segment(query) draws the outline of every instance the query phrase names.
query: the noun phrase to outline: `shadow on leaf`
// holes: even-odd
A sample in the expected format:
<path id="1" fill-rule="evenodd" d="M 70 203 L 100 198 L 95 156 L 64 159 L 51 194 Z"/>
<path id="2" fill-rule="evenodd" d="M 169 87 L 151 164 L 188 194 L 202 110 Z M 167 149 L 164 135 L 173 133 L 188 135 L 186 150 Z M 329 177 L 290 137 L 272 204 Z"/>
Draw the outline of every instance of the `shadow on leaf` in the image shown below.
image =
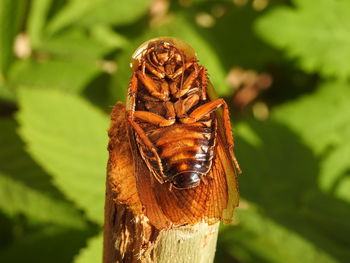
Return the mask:
<path id="1" fill-rule="evenodd" d="M 224 254 L 230 254 L 247 262 L 254 262 L 253 254 L 246 250 L 238 243 L 247 242 L 244 247 L 249 247 L 253 250 L 266 250 L 266 260 L 258 260 L 265 262 L 291 251 L 296 255 L 289 255 L 291 262 L 297 262 L 300 257 L 299 250 L 313 255 L 302 255 L 311 259 L 303 262 L 314 262 L 316 256 L 322 258 L 330 256 L 324 262 L 334 262 L 331 258 L 344 262 L 350 257 L 350 253 L 348 249 L 350 245 L 350 204 L 320 191 L 318 187 L 319 161 L 297 135 L 285 126 L 271 121 L 264 123 L 249 120 L 248 127 L 257 137 L 253 140 L 249 139 L 244 132 L 239 133 L 237 155 L 244 172 L 239 178 L 240 190 L 242 198 L 248 201 L 248 208 L 243 208 L 239 211 L 241 222 L 238 226 L 231 226 L 224 228 L 219 242 L 218 261 Z M 266 230 L 267 239 L 274 237 L 273 251 L 268 251 L 271 240 L 261 240 L 256 244 L 257 235 L 253 231 L 259 231 L 260 235 Z M 254 223 L 260 226 L 251 227 L 245 210 L 250 213 L 261 216 L 263 220 Z M 268 230 L 264 224 L 265 217 L 276 225 Z M 280 230 L 273 233 L 276 228 L 284 228 Z M 289 235 L 296 238 L 289 240 Z M 280 258 L 281 262 L 287 259 Z"/>

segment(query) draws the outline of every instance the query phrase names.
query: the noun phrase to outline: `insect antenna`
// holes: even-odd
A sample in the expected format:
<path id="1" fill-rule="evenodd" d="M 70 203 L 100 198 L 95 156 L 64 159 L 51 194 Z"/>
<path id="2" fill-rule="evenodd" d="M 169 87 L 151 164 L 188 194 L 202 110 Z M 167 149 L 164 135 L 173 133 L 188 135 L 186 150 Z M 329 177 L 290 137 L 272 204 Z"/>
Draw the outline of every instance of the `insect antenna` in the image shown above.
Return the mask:
<path id="1" fill-rule="evenodd" d="M 156 68 L 158 66 L 154 64 L 150 56 L 151 52 L 155 50 L 155 48 L 153 47 L 151 48 L 146 51 L 146 53 L 148 62 L 154 67 Z"/>

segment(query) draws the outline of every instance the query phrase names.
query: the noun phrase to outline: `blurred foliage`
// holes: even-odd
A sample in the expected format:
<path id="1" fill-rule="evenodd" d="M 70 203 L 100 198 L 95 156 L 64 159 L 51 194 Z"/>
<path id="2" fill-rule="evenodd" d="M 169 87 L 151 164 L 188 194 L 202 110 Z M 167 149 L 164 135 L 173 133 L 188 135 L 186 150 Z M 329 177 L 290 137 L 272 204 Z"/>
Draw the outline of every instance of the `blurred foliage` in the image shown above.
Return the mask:
<path id="1" fill-rule="evenodd" d="M 262 37 L 275 46 L 286 49 L 288 57 L 299 59 L 300 67 L 307 72 L 316 72 L 328 77 L 346 78 L 350 77 L 350 67 L 348 62 L 350 59 L 350 37 L 348 33 L 350 26 L 350 18 L 349 14 L 350 6 L 350 1 L 316 0 L 310 0 L 306 1 L 300 0 L 294 0 L 296 8 L 279 7 L 274 9 L 257 21 L 256 27 L 257 31 Z"/>
<path id="2" fill-rule="evenodd" d="M 241 205 L 237 212 L 238 223 L 232 226 L 223 226 L 220 231 L 216 262 L 349 262 L 350 256 L 350 115 L 350 44 L 350 3 L 345 0 L 292 0 L 225 0 L 221 1 L 199 0 L 117 0 L 58 0 L 1 0 L 0 6 L 0 262 L 73 262 L 80 263 L 99 262 L 101 257 L 104 191 L 108 118 L 112 105 L 118 100 L 124 100 L 130 75 L 129 63 L 132 53 L 143 42 L 153 37 L 169 35 L 181 38 L 193 46 L 202 64 L 207 67 L 212 81 L 219 94 L 228 100 L 235 125 L 236 152 L 244 172 L 239 178 L 241 197 Z M 261 93 L 244 108 L 239 110 L 235 107 L 233 97 L 241 90 L 227 82 L 227 75 L 233 66 L 270 75 L 273 80 L 272 88 Z"/>

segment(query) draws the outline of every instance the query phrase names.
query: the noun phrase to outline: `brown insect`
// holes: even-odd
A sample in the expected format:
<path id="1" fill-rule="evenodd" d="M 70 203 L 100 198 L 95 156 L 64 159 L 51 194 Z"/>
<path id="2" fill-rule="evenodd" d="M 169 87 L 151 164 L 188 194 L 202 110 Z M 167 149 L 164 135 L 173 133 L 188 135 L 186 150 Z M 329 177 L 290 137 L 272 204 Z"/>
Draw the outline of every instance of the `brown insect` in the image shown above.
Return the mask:
<path id="1" fill-rule="evenodd" d="M 233 151 L 233 144 L 228 106 L 223 99 L 210 100 L 210 85 L 207 72 L 203 66 L 199 65 L 194 52 L 189 46 L 180 40 L 168 37 L 155 39 L 147 42 L 136 51 L 133 57 L 133 74 L 129 85 L 127 107 L 127 118 L 130 124 L 135 146 L 139 150 L 135 154 L 141 157 L 146 165 L 148 172 L 152 174 L 158 183 L 158 187 L 166 185 L 169 192 L 183 195 L 190 192 L 196 193 L 200 185 L 216 184 L 217 188 L 227 192 L 221 199 L 223 210 L 228 203 L 230 188 L 229 181 L 234 184 L 235 195 L 238 203 L 238 196 L 234 168 L 230 165 L 232 179 L 227 179 L 228 172 L 225 165 L 234 163 L 235 168 L 240 171 L 239 166 Z M 155 194 L 159 202 L 163 202 L 165 197 L 160 198 L 161 194 Z M 223 108 L 222 115 L 216 111 L 219 107 Z M 145 174 L 144 167 L 138 170 Z M 153 189 L 157 183 L 152 182 Z M 146 180 L 141 177 L 139 181 Z M 136 157 L 136 162 L 141 162 Z"/>

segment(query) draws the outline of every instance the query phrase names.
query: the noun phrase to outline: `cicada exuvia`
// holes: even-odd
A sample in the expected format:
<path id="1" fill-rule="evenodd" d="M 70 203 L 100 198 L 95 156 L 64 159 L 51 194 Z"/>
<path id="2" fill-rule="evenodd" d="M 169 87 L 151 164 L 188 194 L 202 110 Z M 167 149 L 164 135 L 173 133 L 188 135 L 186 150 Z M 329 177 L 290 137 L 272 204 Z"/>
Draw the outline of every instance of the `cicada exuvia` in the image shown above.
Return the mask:
<path id="1" fill-rule="evenodd" d="M 152 39 L 140 46 L 134 54 L 131 65 L 133 72 L 128 91 L 127 106 L 127 118 L 130 125 L 130 135 L 132 143 L 138 192 L 147 214 L 151 221 L 168 222 L 175 224 L 195 223 L 204 220 L 211 222 L 219 220 L 230 221 L 234 207 L 238 205 L 238 191 L 235 171 L 240 169 L 233 151 L 234 146 L 231 129 L 228 107 L 225 101 L 219 98 L 213 99 L 213 91 L 205 67 L 198 64 L 197 58 L 194 51 L 189 45 L 178 39 L 169 37 Z"/>

